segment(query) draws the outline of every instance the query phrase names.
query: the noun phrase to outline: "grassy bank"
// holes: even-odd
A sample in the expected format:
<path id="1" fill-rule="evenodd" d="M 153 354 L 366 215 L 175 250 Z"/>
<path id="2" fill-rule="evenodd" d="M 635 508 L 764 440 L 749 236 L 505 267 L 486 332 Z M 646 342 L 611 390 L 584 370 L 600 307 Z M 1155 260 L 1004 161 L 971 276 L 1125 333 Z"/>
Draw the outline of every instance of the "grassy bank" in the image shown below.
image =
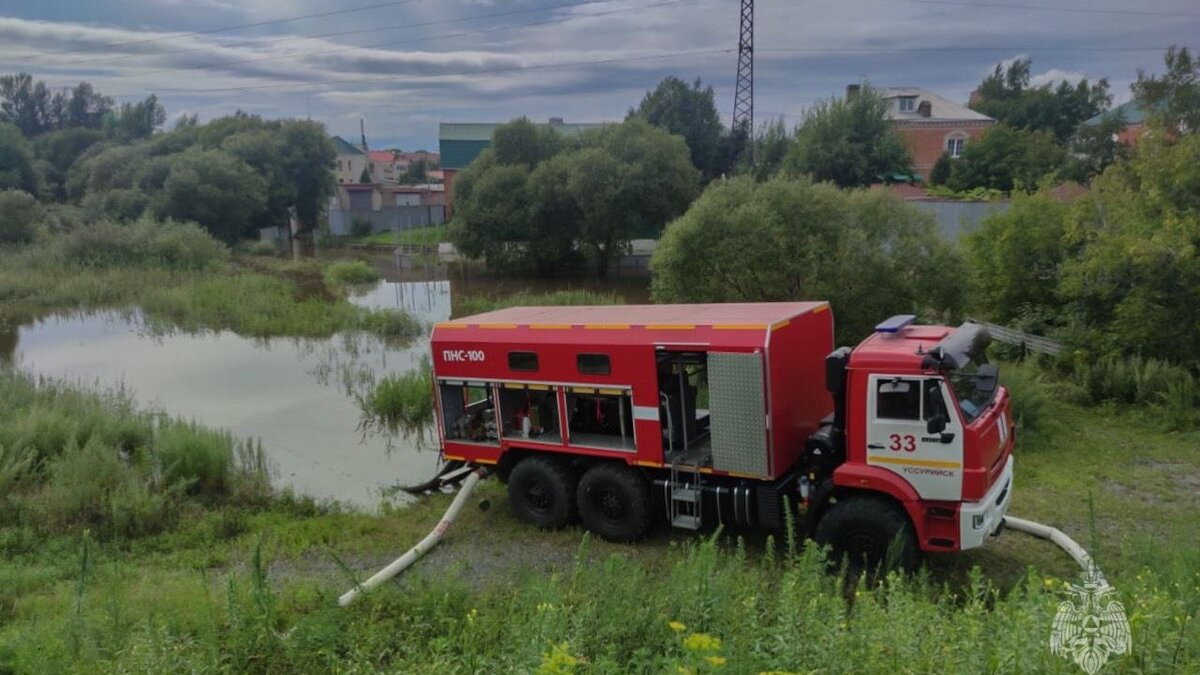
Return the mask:
<path id="1" fill-rule="evenodd" d="M 47 460 L 7 492 L 0 529 L 0 671 L 29 672 L 680 672 L 1080 672 L 1046 648 L 1054 614 L 1075 571 L 1068 559 L 1049 544 L 1009 532 L 975 553 L 930 558 L 922 574 L 872 587 L 847 587 L 823 572 L 815 552 L 748 532 L 742 541 L 729 532 L 711 540 L 661 531 L 637 546 L 588 541 L 578 530 L 539 532 L 515 523 L 498 484 L 488 481 L 479 494 L 493 509 L 468 508 L 445 542 L 400 583 L 389 585 L 348 610 L 335 607 L 336 596 L 429 531 L 449 501 L 445 494 L 420 501 L 414 508 L 380 516 L 325 510 L 295 499 L 254 499 L 257 470 L 238 469 L 233 439 L 189 425 L 168 424 L 181 438 L 165 440 L 159 426 L 120 396 L 85 395 L 7 375 L 0 382 L 2 447 L 35 447 Z M 1093 549 L 1126 609 L 1133 631 L 1133 654 L 1117 659 L 1105 672 L 1193 672 L 1200 664 L 1195 616 L 1200 604 L 1197 433 L 1164 433 L 1135 409 L 1094 411 L 1051 398 L 1035 432 L 1021 432 L 1013 513 L 1061 527 Z M 113 527 L 116 522 L 143 522 L 110 506 L 135 500 L 97 497 L 91 510 L 28 506 L 57 503 L 92 475 L 122 475 L 117 463 L 148 493 L 169 501 L 174 515 L 151 527 Z M 56 459 L 84 447 L 105 472 L 60 470 Z M 194 448 L 222 447 L 217 459 L 180 462 L 180 458 L 213 454 Z M 124 494 L 115 480 L 101 495 Z"/>
<path id="2" fill-rule="evenodd" d="M 523 306 L 586 305 L 599 305 L 622 304 L 623 300 L 618 294 L 584 290 L 563 290 L 547 292 L 535 292 L 526 290 L 500 295 L 468 295 L 455 299 L 455 315 L 464 316 L 510 307 Z"/>
<path id="3" fill-rule="evenodd" d="M 228 329 L 240 334 L 261 337 L 284 335 L 319 337 L 345 330 L 364 330 L 389 338 L 409 338 L 420 332 L 420 325 L 399 311 L 371 311 L 354 306 L 345 299 L 348 287 L 366 278 L 360 266 L 312 261 L 285 261 L 255 257 L 238 257 L 194 226 L 144 221 L 126 226 L 99 223 L 57 235 L 49 235 L 34 244 L 0 249 L 0 324 L 15 325 L 52 312 L 140 306 L 151 320 L 188 329 Z"/>

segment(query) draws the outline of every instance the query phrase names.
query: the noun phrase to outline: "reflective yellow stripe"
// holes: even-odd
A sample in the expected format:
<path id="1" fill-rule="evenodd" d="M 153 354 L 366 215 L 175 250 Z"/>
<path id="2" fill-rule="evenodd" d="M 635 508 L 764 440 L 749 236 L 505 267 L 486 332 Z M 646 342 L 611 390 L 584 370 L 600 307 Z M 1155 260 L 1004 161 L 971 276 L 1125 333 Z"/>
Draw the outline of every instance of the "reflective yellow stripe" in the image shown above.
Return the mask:
<path id="1" fill-rule="evenodd" d="M 873 456 L 868 456 L 869 463 L 881 463 L 908 466 L 959 469 L 962 465 L 958 462 L 942 460 L 932 460 L 912 458 Z"/>
<path id="2" fill-rule="evenodd" d="M 828 310 L 830 307 L 828 303 L 825 303 L 813 309 L 811 313 L 819 313 L 823 311 Z"/>
<path id="3" fill-rule="evenodd" d="M 790 319 L 786 319 L 772 325 L 771 328 L 772 331 L 777 330 L 786 326 L 790 323 Z"/>
<path id="4" fill-rule="evenodd" d="M 588 387 L 573 387 L 568 390 L 573 393 L 586 394 L 594 394 L 609 395 L 624 396 L 631 395 L 628 390 L 612 388 Z"/>
<path id="5" fill-rule="evenodd" d="M 479 328 L 494 329 L 512 329 L 517 327 L 517 324 L 507 323 L 482 323 L 477 325 Z"/>
<path id="6" fill-rule="evenodd" d="M 583 328 L 591 330 L 626 330 L 631 327 L 627 324 L 585 324 Z"/>
<path id="7" fill-rule="evenodd" d="M 470 327 L 468 324 L 454 323 L 439 323 L 435 324 L 435 328 L 448 329 L 462 329 Z"/>
<path id="8" fill-rule="evenodd" d="M 768 326 L 761 324 L 714 324 L 711 328 L 719 330 L 762 330 L 767 328 Z"/>
<path id="9" fill-rule="evenodd" d="M 528 326 L 531 329 L 570 329 L 572 326 L 569 324 L 532 324 Z"/>
<path id="10" fill-rule="evenodd" d="M 651 330 L 691 330 L 695 328 L 695 325 L 691 324 L 650 324 L 645 326 L 646 329 Z"/>

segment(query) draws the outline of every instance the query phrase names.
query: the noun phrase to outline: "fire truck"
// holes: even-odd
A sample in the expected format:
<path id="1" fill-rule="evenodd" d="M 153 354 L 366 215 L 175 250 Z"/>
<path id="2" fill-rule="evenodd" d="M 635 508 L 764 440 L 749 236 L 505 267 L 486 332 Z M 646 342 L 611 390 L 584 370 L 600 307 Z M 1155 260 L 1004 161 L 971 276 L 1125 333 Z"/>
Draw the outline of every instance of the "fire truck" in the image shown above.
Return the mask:
<path id="1" fill-rule="evenodd" d="M 985 355 L 987 330 L 970 322 L 960 327 L 917 325 L 909 315 L 887 318 L 859 346 L 834 348 L 832 311 L 827 302 L 515 307 L 436 324 L 431 335 L 437 426 L 442 452 L 448 461 L 491 465 L 506 486 L 515 516 L 541 528 L 562 528 L 576 521 L 607 540 L 641 539 L 658 517 L 678 528 L 697 529 L 707 524 L 782 530 L 792 508 L 810 536 L 853 561 L 915 565 L 922 552 L 952 552 L 981 546 L 989 535 L 999 533 L 1011 498 L 1014 430 L 1008 394 Z"/>

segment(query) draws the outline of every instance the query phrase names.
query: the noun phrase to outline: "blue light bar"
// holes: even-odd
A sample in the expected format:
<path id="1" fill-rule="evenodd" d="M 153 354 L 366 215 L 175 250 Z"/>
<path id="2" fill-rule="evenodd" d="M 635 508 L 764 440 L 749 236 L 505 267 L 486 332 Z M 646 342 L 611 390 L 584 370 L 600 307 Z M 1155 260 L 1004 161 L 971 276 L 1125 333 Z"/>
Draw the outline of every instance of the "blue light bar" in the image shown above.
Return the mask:
<path id="1" fill-rule="evenodd" d="M 894 334 L 913 323 L 917 319 L 916 315 L 896 315 L 875 326 L 875 331 L 878 333 Z"/>

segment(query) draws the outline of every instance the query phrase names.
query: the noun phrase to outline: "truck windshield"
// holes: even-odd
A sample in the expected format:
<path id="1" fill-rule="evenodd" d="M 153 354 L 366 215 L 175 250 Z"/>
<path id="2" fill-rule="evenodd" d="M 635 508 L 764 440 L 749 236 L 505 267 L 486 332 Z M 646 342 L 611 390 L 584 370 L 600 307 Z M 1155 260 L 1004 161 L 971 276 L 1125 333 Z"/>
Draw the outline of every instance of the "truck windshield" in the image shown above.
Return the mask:
<path id="1" fill-rule="evenodd" d="M 968 364 L 949 373 L 949 380 L 953 389 L 965 422 L 970 424 L 991 404 L 998 391 L 998 374 L 995 366 L 987 363 L 986 358 L 982 353 L 974 357 Z"/>

